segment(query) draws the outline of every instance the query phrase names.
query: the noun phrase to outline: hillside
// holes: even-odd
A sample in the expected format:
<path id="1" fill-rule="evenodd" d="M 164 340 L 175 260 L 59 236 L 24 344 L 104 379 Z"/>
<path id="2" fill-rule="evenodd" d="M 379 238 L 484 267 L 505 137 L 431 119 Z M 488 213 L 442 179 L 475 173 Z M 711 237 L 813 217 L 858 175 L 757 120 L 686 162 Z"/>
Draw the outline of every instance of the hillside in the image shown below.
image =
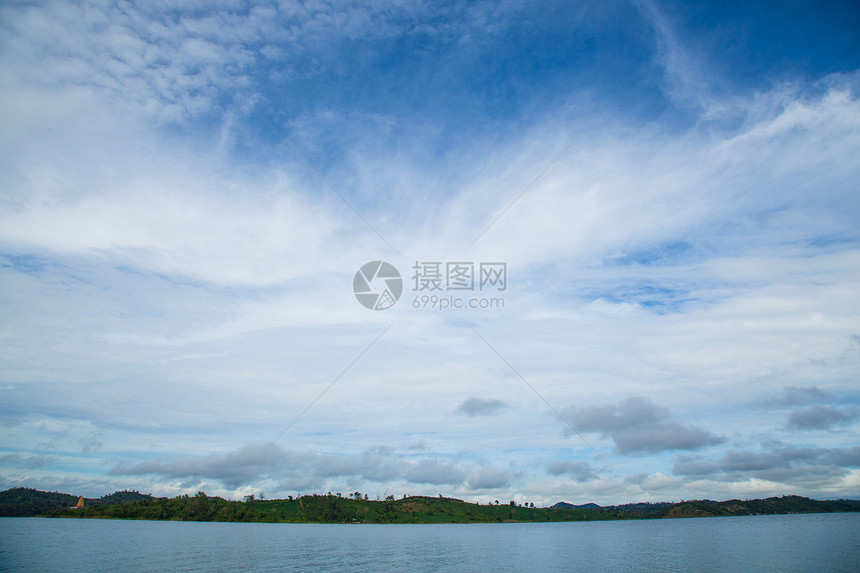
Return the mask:
<path id="1" fill-rule="evenodd" d="M 589 503 L 580 505 L 576 505 L 565 502 L 559 502 L 551 506 L 551 509 L 570 509 L 574 508 L 591 509 L 603 509 L 598 505 L 593 503 Z"/>
<path id="2" fill-rule="evenodd" d="M 31 516 L 43 515 L 49 512 L 61 510 L 74 506 L 78 500 L 80 496 L 56 492 L 48 492 L 27 488 L 14 488 L 0 492 L 0 517 Z M 151 496 L 132 491 L 123 491 L 97 498 L 84 498 L 85 507 L 133 502 L 143 499 L 153 499 Z"/>
<path id="3" fill-rule="evenodd" d="M 703 517 L 810 513 L 851 512 L 860 511 L 860 501 L 850 500 L 818 501 L 798 496 L 782 496 L 784 497 L 750 500 L 732 500 L 719 502 L 709 500 L 689 501 L 668 505 L 654 512 L 654 517 Z"/>
<path id="4" fill-rule="evenodd" d="M 614 519 L 611 515 L 596 510 L 576 509 L 555 510 L 508 505 L 481 505 L 450 498 L 437 498 L 417 496 L 396 500 L 380 501 L 346 498 L 330 495 L 309 495 L 293 500 L 258 500 L 241 502 L 206 496 L 202 491 L 196 495 L 142 500 L 132 503 L 93 506 L 80 510 L 64 509 L 46 513 L 53 517 L 144 519 L 195 521 L 288 522 L 309 523 L 491 523 L 533 521 L 586 521 Z"/>
<path id="5" fill-rule="evenodd" d="M 356 492 L 355 497 L 341 497 L 337 495 L 309 495 L 294 499 L 231 501 L 199 492 L 194 496 L 185 495 L 174 498 L 156 498 L 136 492 L 119 492 L 96 499 L 85 499 L 85 509 L 69 509 L 79 499 L 73 495 L 22 488 L 0 492 L 0 516 L 25 516 L 44 515 L 52 517 L 137 519 L 195 521 L 323 523 L 485 523 L 582 521 L 727 516 L 802 513 L 860 512 L 860 500 L 819 501 L 797 496 L 788 496 L 758 500 L 732 500 L 719 502 L 707 500 L 687 501 L 676 503 L 640 503 L 601 507 L 591 503 L 577 506 L 561 501 L 550 508 L 525 507 L 514 503 L 482 505 L 451 498 L 415 496 L 397 500 L 375 501 L 364 499 Z"/>
<path id="6" fill-rule="evenodd" d="M 652 518 L 707 517 L 807 513 L 854 512 L 860 511 L 860 501 L 850 500 L 820 501 L 798 496 L 784 496 L 764 499 L 716 501 L 706 500 L 693 500 L 676 503 L 665 502 L 649 503 L 645 502 L 610 506 L 597 506 L 590 504 L 576 506 L 563 502 L 556 503 L 553 507 L 581 508 L 592 507 L 619 519 Z"/>

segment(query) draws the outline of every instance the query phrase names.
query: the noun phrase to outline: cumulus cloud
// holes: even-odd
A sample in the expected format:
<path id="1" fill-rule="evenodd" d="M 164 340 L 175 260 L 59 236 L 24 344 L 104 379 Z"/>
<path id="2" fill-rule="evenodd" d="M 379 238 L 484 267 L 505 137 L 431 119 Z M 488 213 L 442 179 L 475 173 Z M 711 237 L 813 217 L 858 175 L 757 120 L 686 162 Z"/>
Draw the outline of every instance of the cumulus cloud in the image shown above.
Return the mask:
<path id="1" fill-rule="evenodd" d="M 551 475 L 566 475 L 570 477 L 575 481 L 582 482 L 593 480 L 599 477 L 588 462 L 554 461 L 547 468 L 547 472 Z"/>
<path id="2" fill-rule="evenodd" d="M 460 404 L 456 410 L 456 413 L 471 416 L 476 416 L 492 414 L 504 409 L 507 405 L 504 401 L 497 399 L 485 399 L 474 397 L 470 397 Z"/>
<path id="3" fill-rule="evenodd" d="M 306 456 L 296 456 L 283 450 L 276 445 L 267 447 L 263 444 L 250 444 L 232 452 L 214 453 L 201 457 L 180 456 L 174 457 L 163 457 L 142 461 L 137 463 L 121 462 L 109 471 L 111 475 L 156 475 L 171 479 L 180 479 L 193 478 L 219 481 L 230 487 L 236 487 L 252 483 L 269 472 L 300 466 L 310 461 Z M 324 459 L 318 472 L 324 475 L 326 471 Z"/>
<path id="4" fill-rule="evenodd" d="M 652 492 L 651 491 L 682 487 L 684 482 L 681 479 L 665 475 L 659 471 L 653 474 L 648 474 L 642 473 L 629 475 L 624 478 L 624 482 L 637 485 L 641 487 L 644 491 Z"/>
<path id="5" fill-rule="evenodd" d="M 804 405 L 833 401 L 835 399 L 833 395 L 815 386 L 805 387 L 785 386 L 780 394 L 758 400 L 759 405 L 774 407 L 784 407 Z"/>
<path id="6" fill-rule="evenodd" d="M 657 453 L 669 450 L 695 450 L 708 446 L 722 443 L 725 439 L 696 426 L 670 421 L 671 415 L 668 408 L 658 406 L 646 397 L 631 397 L 614 404 L 599 405 L 568 410 L 567 415 L 578 432 L 597 432 L 612 439 L 619 453 L 623 454 L 640 453 Z"/>
<path id="7" fill-rule="evenodd" d="M 792 411 L 787 420 L 786 428 L 790 430 L 800 430 L 804 431 L 815 430 L 827 430 L 837 426 L 847 426 L 858 418 L 858 412 L 851 410 L 846 410 L 825 406 L 814 406 L 808 408 Z"/>
<path id="8" fill-rule="evenodd" d="M 715 460 L 697 456 L 679 456 L 672 471 L 676 475 L 698 479 L 712 479 L 724 481 L 741 481 L 755 479 L 765 480 L 787 484 L 826 480 L 846 476 L 851 468 L 860 467 L 860 447 L 836 448 L 823 448 L 788 446 L 781 445 L 759 452 L 729 450 L 722 457 Z"/>
<path id="9" fill-rule="evenodd" d="M 401 480 L 414 484 L 461 485 L 469 475 L 467 469 L 457 462 L 430 457 L 416 459 L 400 457 L 387 448 L 375 448 L 358 455 L 329 454 L 287 451 L 276 445 L 250 444 L 233 451 L 214 453 L 204 456 L 161 457 L 134 463 L 119 463 L 109 472 L 113 475 L 153 475 L 171 479 L 192 479 L 217 481 L 231 488 L 251 485 L 264 479 L 276 479 L 283 483 L 295 483 L 307 486 L 314 485 L 318 487 L 327 480 L 339 480 L 354 478 L 370 482 L 383 482 Z"/>
<path id="10" fill-rule="evenodd" d="M 815 386 L 806 387 L 800 386 L 785 386 L 779 394 L 759 399 L 754 403 L 759 406 L 771 409 L 784 409 L 793 407 L 804 406 L 790 412 L 784 428 L 791 431 L 829 430 L 836 427 L 851 425 L 860 415 L 856 409 L 827 405 L 837 402 L 836 396 Z"/>
<path id="11" fill-rule="evenodd" d="M 441 461 L 436 459 L 426 459 L 410 464 L 404 473 L 403 477 L 412 483 L 421 484 L 446 485 L 454 485 L 462 483 L 466 477 L 466 473 L 456 464 L 452 462 Z"/>
<path id="12" fill-rule="evenodd" d="M 471 475 L 467 483 L 468 487 L 473 490 L 495 489 L 507 486 L 510 482 L 512 477 L 509 472 L 490 466 L 486 466 L 478 469 Z"/>

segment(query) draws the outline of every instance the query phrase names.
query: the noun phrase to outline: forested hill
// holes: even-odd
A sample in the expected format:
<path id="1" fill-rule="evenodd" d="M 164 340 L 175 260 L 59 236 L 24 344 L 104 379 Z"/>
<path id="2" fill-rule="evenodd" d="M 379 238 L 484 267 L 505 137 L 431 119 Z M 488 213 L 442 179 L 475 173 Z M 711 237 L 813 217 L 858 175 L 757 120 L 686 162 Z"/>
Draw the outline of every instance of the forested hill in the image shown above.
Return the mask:
<path id="1" fill-rule="evenodd" d="M 796 496 L 751 500 L 712 501 L 706 500 L 671 503 L 641 503 L 603 507 L 592 504 L 576 506 L 562 502 L 550 508 L 536 508 L 516 503 L 481 505 L 450 498 L 414 496 L 396 500 L 390 497 L 384 501 L 367 500 L 357 492 L 350 497 L 335 495 L 307 495 L 297 499 L 229 501 L 200 492 L 194 496 L 185 495 L 174 498 L 158 498 L 132 491 L 119 492 L 96 499 L 85 499 L 85 509 L 70 509 L 79 499 L 73 495 L 20 488 L 0 492 L 0 516 L 21 516 L 44 515 L 55 517 L 140 519 L 163 520 L 249 522 L 336 523 L 471 523 L 581 521 L 801 513 L 860 512 L 860 500 L 818 501 Z"/>
<path id="2" fill-rule="evenodd" d="M 414 496 L 396 500 L 376 501 L 355 497 L 342 497 L 335 495 L 307 495 L 297 499 L 230 501 L 198 492 L 197 495 L 143 500 L 133 503 L 95 506 L 83 509 L 66 509 L 47 513 L 51 517 L 104 518 L 198 521 L 321 523 L 475 523 L 569 521 L 587 521 L 617 519 L 611 515 L 599 511 L 578 509 L 560 510 L 527 507 L 511 503 L 487 505 L 474 504 L 451 498 Z"/>
<path id="3" fill-rule="evenodd" d="M 62 510 L 74 506 L 77 502 L 80 496 L 56 492 L 48 492 L 27 488 L 14 488 L 0 492 L 0 517 L 25 516 L 32 516 L 43 515 L 52 511 Z M 120 491 L 98 498 L 84 498 L 85 507 L 122 503 L 136 502 L 142 499 L 153 499 L 152 496 L 133 491 Z"/>
<path id="4" fill-rule="evenodd" d="M 624 516 L 651 518 L 701 517 L 813 513 L 850 512 L 860 511 L 860 501 L 852 500 L 819 501 L 798 496 L 785 496 L 763 499 L 718 501 L 704 500 L 684 501 L 677 503 L 642 503 L 603 507 L 602 511 Z"/>

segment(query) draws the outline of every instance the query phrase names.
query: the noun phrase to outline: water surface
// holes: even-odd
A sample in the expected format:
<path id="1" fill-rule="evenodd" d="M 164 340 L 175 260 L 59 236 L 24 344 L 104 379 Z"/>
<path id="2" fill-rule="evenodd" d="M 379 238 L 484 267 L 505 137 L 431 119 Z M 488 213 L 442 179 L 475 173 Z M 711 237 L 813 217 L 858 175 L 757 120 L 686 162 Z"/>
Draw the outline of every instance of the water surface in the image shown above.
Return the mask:
<path id="1" fill-rule="evenodd" d="M 11 571 L 120 572 L 159 571 L 568 571 L 860 571 L 860 513 L 597 522 L 422 525 L 366 525 L 219 523 L 31 518 L 0 518 L 0 569 Z"/>

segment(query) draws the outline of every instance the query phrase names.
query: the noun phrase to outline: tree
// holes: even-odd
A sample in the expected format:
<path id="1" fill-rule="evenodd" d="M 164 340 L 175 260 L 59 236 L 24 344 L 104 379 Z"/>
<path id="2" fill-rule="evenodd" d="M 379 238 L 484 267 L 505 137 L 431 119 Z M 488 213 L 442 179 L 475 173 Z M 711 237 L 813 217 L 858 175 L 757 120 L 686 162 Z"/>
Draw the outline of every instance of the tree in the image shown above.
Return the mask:
<path id="1" fill-rule="evenodd" d="M 385 497 L 385 501 L 394 501 L 394 497 L 393 495 L 389 495 Z"/>
<path id="2" fill-rule="evenodd" d="M 244 501 L 247 502 L 252 502 L 256 499 L 255 498 L 254 494 L 252 494 L 244 496 Z"/>
<path id="3" fill-rule="evenodd" d="M 512 499 L 509 503 L 509 504 L 511 507 L 515 507 L 516 506 L 516 502 L 513 500 Z"/>
<path id="4" fill-rule="evenodd" d="M 499 505 L 499 500 L 495 500 L 495 505 Z"/>

